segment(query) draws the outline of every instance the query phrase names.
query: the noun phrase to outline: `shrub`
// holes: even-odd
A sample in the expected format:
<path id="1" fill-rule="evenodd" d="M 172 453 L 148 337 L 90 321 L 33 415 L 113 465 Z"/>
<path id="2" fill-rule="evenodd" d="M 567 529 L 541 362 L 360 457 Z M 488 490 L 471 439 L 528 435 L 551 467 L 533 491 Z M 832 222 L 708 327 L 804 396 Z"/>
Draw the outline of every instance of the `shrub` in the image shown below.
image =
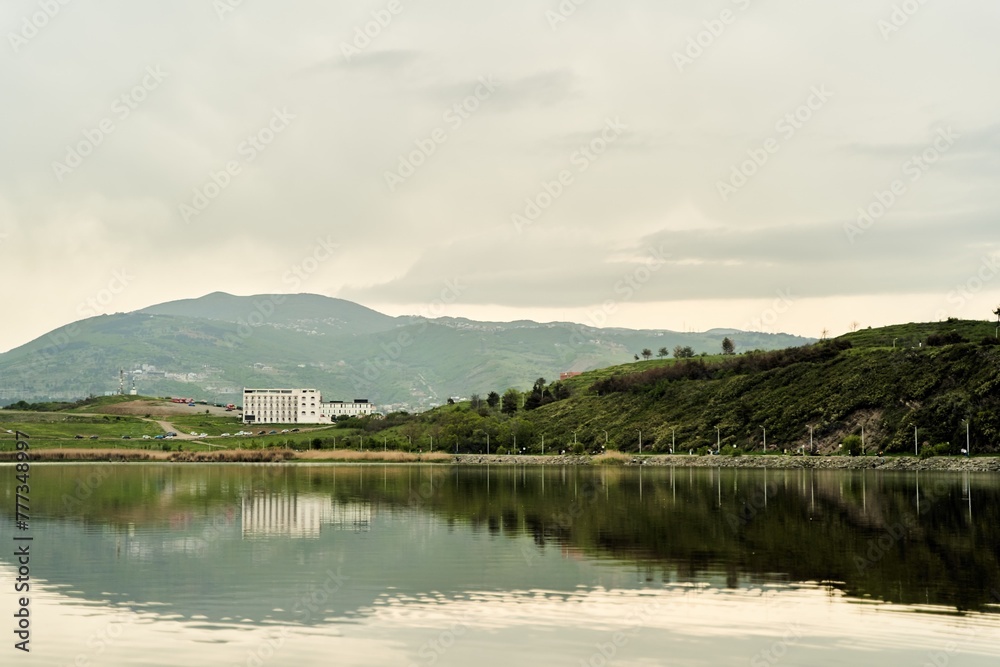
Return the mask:
<path id="1" fill-rule="evenodd" d="M 844 438 L 843 443 L 843 450 L 850 456 L 856 456 L 861 454 L 862 448 L 862 441 L 859 435 L 851 435 Z"/>
<path id="2" fill-rule="evenodd" d="M 927 337 L 927 346 L 943 346 L 968 342 L 968 340 L 958 333 L 954 331 L 943 334 L 933 334 Z"/>

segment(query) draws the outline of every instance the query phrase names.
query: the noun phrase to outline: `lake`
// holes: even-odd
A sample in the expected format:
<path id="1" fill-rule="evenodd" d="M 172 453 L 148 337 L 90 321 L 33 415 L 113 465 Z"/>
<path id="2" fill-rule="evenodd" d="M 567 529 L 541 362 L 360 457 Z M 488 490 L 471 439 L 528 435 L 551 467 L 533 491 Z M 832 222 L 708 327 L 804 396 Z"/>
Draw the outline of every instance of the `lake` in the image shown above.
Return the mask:
<path id="1" fill-rule="evenodd" d="M 31 655 L 14 650 L 15 581 L 15 468 L 1 465 L 0 616 L 6 619 L 0 665 L 237 665 L 564 666 L 741 665 L 997 665 L 1000 652 L 1000 477 L 993 475 L 838 471 L 588 467 L 484 467 L 344 465 L 34 464 L 31 469 Z"/>

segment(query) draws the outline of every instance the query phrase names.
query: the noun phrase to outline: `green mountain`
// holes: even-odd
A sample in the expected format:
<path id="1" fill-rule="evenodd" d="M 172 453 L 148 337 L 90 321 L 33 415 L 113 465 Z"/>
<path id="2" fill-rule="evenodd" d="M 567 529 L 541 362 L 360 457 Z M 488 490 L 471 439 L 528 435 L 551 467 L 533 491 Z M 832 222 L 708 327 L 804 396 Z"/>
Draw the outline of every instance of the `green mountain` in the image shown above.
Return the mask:
<path id="1" fill-rule="evenodd" d="M 0 355 L 0 401 L 69 399 L 119 390 L 119 369 L 124 369 L 126 391 L 134 385 L 141 394 L 187 396 L 221 402 L 237 401 L 244 386 L 304 386 L 320 388 L 327 400 L 361 397 L 397 408 L 424 408 L 444 402 L 449 397 L 529 385 L 538 376 L 557 377 L 563 371 L 583 371 L 629 361 L 646 347 L 654 352 L 679 345 L 692 347 L 696 353 L 718 351 L 725 336 L 734 340 L 738 350 L 775 349 L 806 344 L 811 340 L 791 335 L 715 330 L 702 333 L 681 333 L 663 330 L 598 329 L 570 323 L 480 322 L 459 318 L 391 317 L 348 301 L 310 294 L 238 296 L 215 292 L 200 298 L 169 302 L 138 311 L 89 318 L 55 330 L 27 344 Z"/>
<path id="2" fill-rule="evenodd" d="M 488 433 L 494 453 L 522 449 L 539 454 L 544 437 L 547 452 L 576 449 L 598 452 L 602 446 L 629 452 L 648 453 L 668 453 L 674 442 L 676 453 L 703 452 L 721 447 L 722 453 L 763 452 L 765 434 L 769 452 L 815 447 L 816 453 L 836 453 L 849 435 L 860 454 L 863 428 L 865 453 L 908 453 L 959 454 L 969 441 L 975 454 L 1000 452 L 1000 343 L 995 322 L 951 321 L 933 324 L 910 324 L 861 331 L 803 347 L 689 360 L 653 360 L 599 369 L 515 398 L 519 408 L 512 414 L 466 403 L 448 406 L 394 424 L 395 418 L 366 426 L 395 442 L 437 442 L 439 447 L 484 452 Z"/>

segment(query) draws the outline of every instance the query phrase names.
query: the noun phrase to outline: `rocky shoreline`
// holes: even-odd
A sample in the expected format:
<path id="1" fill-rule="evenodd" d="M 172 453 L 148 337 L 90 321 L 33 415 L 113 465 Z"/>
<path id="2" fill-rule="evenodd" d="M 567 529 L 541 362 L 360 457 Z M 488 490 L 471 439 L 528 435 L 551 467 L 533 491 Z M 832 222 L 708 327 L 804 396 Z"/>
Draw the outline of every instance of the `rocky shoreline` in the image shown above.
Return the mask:
<path id="1" fill-rule="evenodd" d="M 452 464 L 461 465 L 552 465 L 557 466 L 600 465 L 672 467 L 802 469 L 825 469 L 848 470 L 872 469 L 896 471 L 945 471 L 1000 472 L 1000 457 L 935 457 L 924 459 L 913 457 L 781 456 L 704 456 L 670 455 L 629 456 L 601 461 L 598 457 L 570 455 L 548 456 L 516 455 L 455 455 Z"/>

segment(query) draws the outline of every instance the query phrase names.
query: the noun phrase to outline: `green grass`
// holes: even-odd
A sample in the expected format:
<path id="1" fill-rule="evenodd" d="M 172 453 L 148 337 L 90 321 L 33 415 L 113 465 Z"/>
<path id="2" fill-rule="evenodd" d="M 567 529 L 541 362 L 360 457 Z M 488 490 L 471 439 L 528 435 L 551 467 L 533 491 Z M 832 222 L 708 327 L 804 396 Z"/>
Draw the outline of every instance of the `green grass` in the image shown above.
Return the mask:
<path id="1" fill-rule="evenodd" d="M 33 439 L 64 439 L 75 440 L 74 436 L 78 434 L 88 438 L 92 435 L 96 435 L 102 440 L 119 439 L 124 435 L 139 437 L 146 435 L 154 436 L 162 433 L 162 429 L 154 423 L 134 417 L 124 416 L 90 416 L 65 413 L 14 412 L 2 411 L 0 415 L 0 431 L 12 430 L 25 432 Z"/>
<path id="2" fill-rule="evenodd" d="M 936 323 L 911 323 L 894 325 L 872 329 L 862 329 L 839 337 L 850 342 L 857 348 L 869 348 L 874 347 L 893 348 L 894 342 L 897 349 L 908 349 L 926 346 L 926 340 L 930 335 L 955 332 L 973 343 L 979 343 L 982 339 L 996 337 L 997 323 L 983 320 L 950 320 Z"/>

